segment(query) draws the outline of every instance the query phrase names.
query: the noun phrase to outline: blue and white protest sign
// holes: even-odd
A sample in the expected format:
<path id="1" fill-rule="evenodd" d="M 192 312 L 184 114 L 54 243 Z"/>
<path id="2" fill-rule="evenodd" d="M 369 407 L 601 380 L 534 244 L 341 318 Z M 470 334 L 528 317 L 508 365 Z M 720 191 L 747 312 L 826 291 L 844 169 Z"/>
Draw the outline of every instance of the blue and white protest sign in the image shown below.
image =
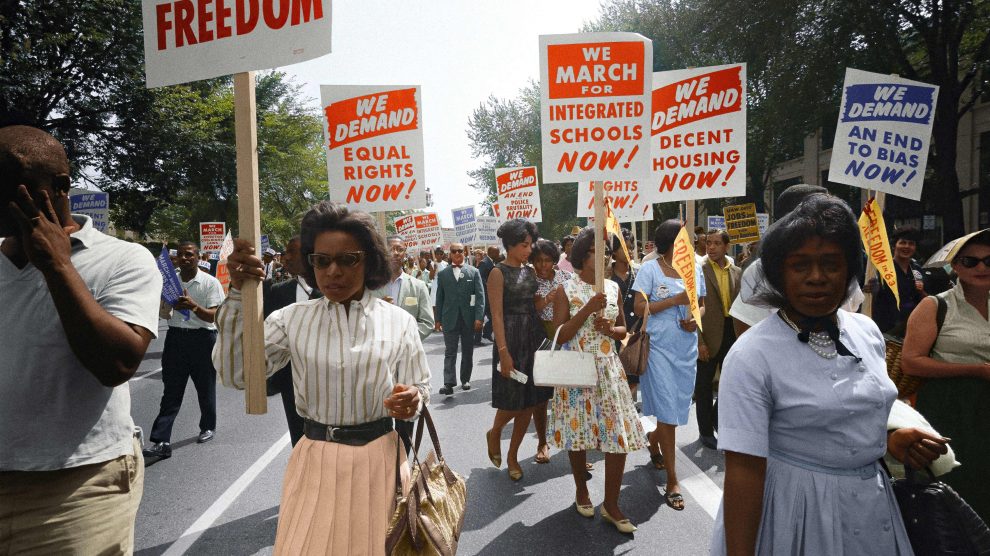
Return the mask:
<path id="1" fill-rule="evenodd" d="M 159 256 L 156 259 L 157 266 L 163 279 L 163 288 L 161 294 L 161 298 L 167 303 L 173 307 L 180 297 L 184 295 L 182 285 L 171 261 L 167 247 L 163 246 Z M 190 317 L 190 312 L 187 310 L 178 310 L 184 316 L 187 321 Z"/>
<path id="2" fill-rule="evenodd" d="M 920 200 L 927 161 L 938 90 L 937 86 L 889 75 L 873 73 L 847 68 L 843 89 L 843 94 L 832 154 L 828 180 L 887 193 L 914 200 Z"/>
<path id="3" fill-rule="evenodd" d="M 268 235 L 261 235 L 261 253 L 265 253 L 267 250 L 271 248 L 269 239 Z"/>
<path id="4" fill-rule="evenodd" d="M 501 243 L 497 235 L 497 231 L 500 225 L 499 219 L 494 216 L 479 216 L 476 218 L 477 226 L 477 236 L 476 243 L 486 245 L 496 245 Z"/>
<path id="5" fill-rule="evenodd" d="M 477 234 L 477 226 L 475 206 L 468 206 L 466 207 L 452 209 L 452 213 L 455 233 L 459 242 L 465 244 L 472 244 L 478 241 Z"/>
<path id="6" fill-rule="evenodd" d="M 724 216 L 718 215 L 708 215 L 707 218 L 707 230 L 725 230 L 725 220 Z"/>
<path id="7" fill-rule="evenodd" d="M 94 228 L 101 232 L 106 233 L 108 226 L 109 202 L 109 194 L 105 192 L 79 192 L 70 194 L 70 212 L 76 214 L 81 214 L 91 217 Z"/>

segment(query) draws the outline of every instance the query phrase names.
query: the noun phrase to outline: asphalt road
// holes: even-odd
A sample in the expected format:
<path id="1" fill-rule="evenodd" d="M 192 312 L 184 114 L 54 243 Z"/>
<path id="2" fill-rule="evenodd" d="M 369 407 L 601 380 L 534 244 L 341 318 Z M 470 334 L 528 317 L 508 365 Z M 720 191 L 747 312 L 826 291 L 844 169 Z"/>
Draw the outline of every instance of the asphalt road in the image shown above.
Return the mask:
<path id="1" fill-rule="evenodd" d="M 579 516 L 573 508 L 574 488 L 566 454 L 553 451 L 550 464 L 537 465 L 532 460 L 537 444 L 532 428 L 520 451 L 525 478 L 517 484 L 509 480 L 505 465 L 495 470 L 486 457 L 484 434 L 490 427 L 495 411 L 490 407 L 491 347 L 476 348 L 473 389 L 447 398 L 435 393 L 442 385 L 443 341 L 438 333 L 424 342 L 433 374 L 433 402 L 431 406 L 448 464 L 467 479 L 468 507 L 458 554 L 589 554 L 707 554 L 723 483 L 724 457 L 700 445 L 692 408 L 691 423 L 678 429 L 678 467 L 686 509 L 679 513 L 663 504 L 664 472 L 652 470 L 646 450 L 628 456 L 620 502 L 625 513 L 640 528 L 633 536 L 622 535 L 599 517 L 592 520 Z M 246 416 L 243 392 L 217 387 L 218 422 L 215 440 L 197 445 L 199 411 L 191 381 L 173 431 L 173 456 L 168 460 L 147 462 L 143 500 L 137 516 L 135 550 L 141 556 L 167 554 L 238 555 L 271 554 L 275 536 L 282 479 L 290 450 L 280 397 L 268 397 L 269 413 L 261 416 Z M 162 389 L 160 363 L 165 327 L 159 339 L 153 342 L 135 380 L 130 382 L 134 422 L 148 431 L 158 410 Z M 595 466 L 589 485 L 592 500 L 597 506 L 603 500 L 604 464 L 601 454 L 588 453 Z M 505 428 L 503 439 L 503 459 L 511 428 Z"/>

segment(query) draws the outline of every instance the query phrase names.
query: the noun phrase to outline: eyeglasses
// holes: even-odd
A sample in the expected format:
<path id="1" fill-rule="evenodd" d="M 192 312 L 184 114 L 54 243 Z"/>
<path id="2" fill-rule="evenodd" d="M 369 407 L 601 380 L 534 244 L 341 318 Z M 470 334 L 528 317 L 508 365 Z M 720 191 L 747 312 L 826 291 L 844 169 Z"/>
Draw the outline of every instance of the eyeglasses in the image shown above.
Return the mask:
<path id="1" fill-rule="evenodd" d="M 451 249 L 450 252 L 451 254 L 458 253 L 464 253 L 464 249 Z"/>
<path id="2" fill-rule="evenodd" d="M 990 268 L 990 256 L 984 257 L 983 259 L 971 256 L 960 256 L 955 260 L 965 268 L 975 268 L 981 261 L 985 267 Z"/>
<path id="3" fill-rule="evenodd" d="M 320 253 L 310 253 L 307 257 L 310 265 L 316 269 L 322 270 L 328 268 L 331 264 L 335 264 L 340 268 L 348 268 L 356 266 L 364 259 L 365 251 L 356 251 L 354 252 L 345 252 L 335 255 L 328 255 Z"/>

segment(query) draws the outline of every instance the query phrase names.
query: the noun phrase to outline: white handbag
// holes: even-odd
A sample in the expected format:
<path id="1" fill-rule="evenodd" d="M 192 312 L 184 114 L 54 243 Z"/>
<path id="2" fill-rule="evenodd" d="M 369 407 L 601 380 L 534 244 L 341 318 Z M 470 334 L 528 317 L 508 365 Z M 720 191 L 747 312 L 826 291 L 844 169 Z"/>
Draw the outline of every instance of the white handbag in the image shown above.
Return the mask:
<path id="1" fill-rule="evenodd" d="M 598 378 L 595 354 L 574 350 L 565 350 L 556 349 L 560 327 L 558 327 L 549 350 L 537 351 L 535 355 L 533 378 L 535 386 L 574 388 L 586 388 L 596 386 Z"/>

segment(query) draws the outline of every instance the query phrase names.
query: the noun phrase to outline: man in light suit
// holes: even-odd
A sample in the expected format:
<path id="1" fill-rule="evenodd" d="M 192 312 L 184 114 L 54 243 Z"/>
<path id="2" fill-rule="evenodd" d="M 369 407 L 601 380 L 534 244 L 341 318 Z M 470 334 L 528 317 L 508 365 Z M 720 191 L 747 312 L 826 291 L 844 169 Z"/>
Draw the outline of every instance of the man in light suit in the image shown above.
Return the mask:
<path id="1" fill-rule="evenodd" d="M 702 259 L 702 268 L 706 283 L 705 312 L 702 318 L 702 326 L 699 336 L 699 354 L 695 387 L 696 409 L 701 441 L 706 448 L 715 449 L 717 444 L 714 434 L 714 425 L 717 421 L 717 404 L 713 404 L 713 381 L 716 372 L 736 338 L 732 318 L 729 314 L 732 303 L 738 295 L 742 270 L 726 257 L 729 244 L 729 235 L 723 230 L 710 230 L 706 237 L 707 256 Z"/>
<path id="2" fill-rule="evenodd" d="M 402 236 L 398 235 L 391 235 L 386 238 L 386 245 L 389 249 L 391 256 L 390 262 L 391 282 L 380 288 L 371 292 L 373 296 L 383 299 L 400 307 L 413 316 L 417 323 L 417 327 L 421 340 L 425 340 L 434 330 L 434 321 L 429 290 L 424 282 L 403 272 L 403 265 L 405 261 L 407 249 Z"/>
<path id="3" fill-rule="evenodd" d="M 463 390 L 469 390 L 473 364 L 474 334 L 481 330 L 484 318 L 485 296 L 481 275 L 477 268 L 465 264 L 464 244 L 454 243 L 450 247 L 451 265 L 439 272 L 436 279 L 437 289 L 435 313 L 437 320 L 436 329 L 443 331 L 445 344 L 444 377 L 444 386 L 439 392 L 444 395 L 452 395 L 457 376 L 455 370 L 458 343 L 460 343 L 462 359 L 460 369 L 460 382 Z"/>

